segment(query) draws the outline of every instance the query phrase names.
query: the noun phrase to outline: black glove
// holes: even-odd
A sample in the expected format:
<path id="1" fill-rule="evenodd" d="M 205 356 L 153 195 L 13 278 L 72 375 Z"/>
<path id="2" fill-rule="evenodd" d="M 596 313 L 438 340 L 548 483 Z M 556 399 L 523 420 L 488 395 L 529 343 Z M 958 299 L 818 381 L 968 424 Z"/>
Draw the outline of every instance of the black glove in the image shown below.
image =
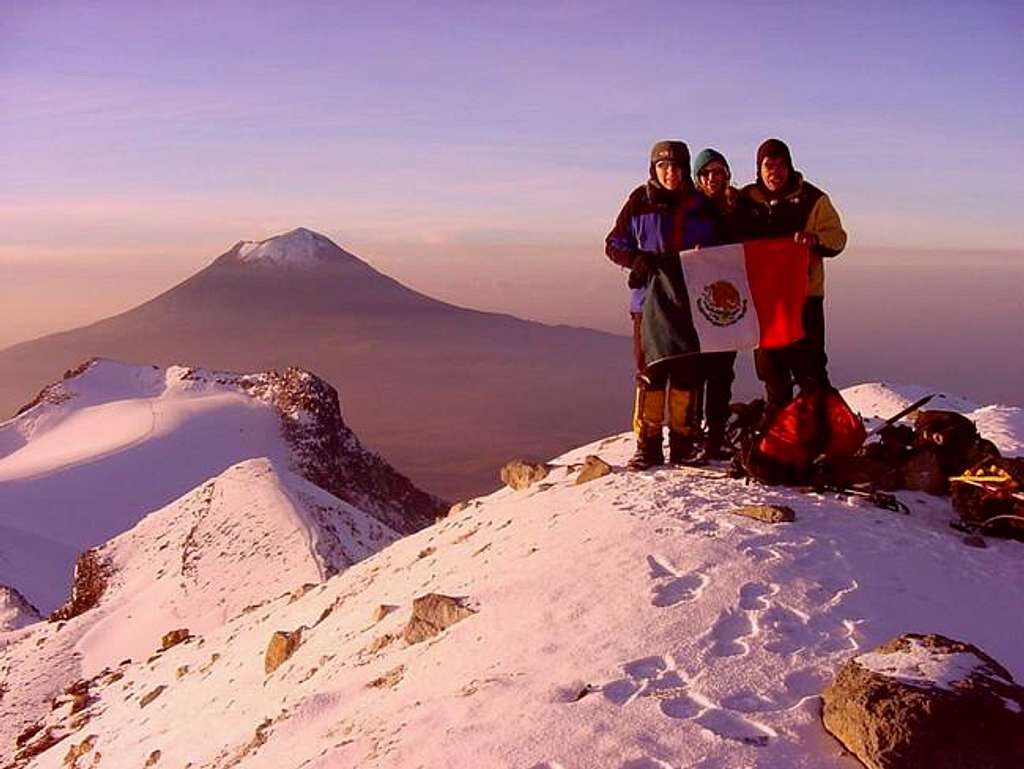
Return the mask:
<path id="1" fill-rule="evenodd" d="M 660 255 L 656 253 L 648 251 L 639 251 L 634 254 L 633 260 L 630 266 L 631 271 L 640 274 L 645 282 L 649 275 L 657 271 Z"/>

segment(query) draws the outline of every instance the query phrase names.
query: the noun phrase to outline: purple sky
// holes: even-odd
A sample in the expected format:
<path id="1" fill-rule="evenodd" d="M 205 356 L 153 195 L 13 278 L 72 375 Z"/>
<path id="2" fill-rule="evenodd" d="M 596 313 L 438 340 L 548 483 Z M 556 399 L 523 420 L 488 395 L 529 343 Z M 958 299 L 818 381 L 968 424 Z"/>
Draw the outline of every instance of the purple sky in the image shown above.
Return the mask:
<path id="1" fill-rule="evenodd" d="M 423 253 L 422 269 L 432 269 L 438 248 L 477 255 L 479 270 L 506 270 L 509 246 L 593 248 L 599 258 L 604 235 L 627 192 L 645 176 L 647 151 L 656 138 L 683 138 L 694 151 L 710 143 L 729 155 L 737 182 L 750 180 L 758 141 L 775 134 L 791 142 L 798 167 L 832 194 L 856 245 L 1019 249 L 1024 229 L 1018 209 L 1024 197 L 1024 12 L 1020 3 L 639 3 L 387 3 L 218 1 L 179 3 L 126 0 L 55 2 L 41 0 L 0 6 L 0 174 L 0 270 L 50 263 L 173 272 L 182 277 L 241 239 L 261 238 L 300 225 L 320 230 L 365 256 Z"/>

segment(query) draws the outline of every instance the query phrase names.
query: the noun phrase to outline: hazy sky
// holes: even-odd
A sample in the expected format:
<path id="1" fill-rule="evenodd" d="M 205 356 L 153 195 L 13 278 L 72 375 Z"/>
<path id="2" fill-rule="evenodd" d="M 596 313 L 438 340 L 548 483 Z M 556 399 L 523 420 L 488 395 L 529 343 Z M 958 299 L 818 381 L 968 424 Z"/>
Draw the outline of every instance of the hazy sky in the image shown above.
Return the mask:
<path id="1" fill-rule="evenodd" d="M 725 150 L 740 182 L 752 177 L 754 148 L 764 137 L 777 134 L 792 143 L 798 167 L 831 192 L 856 244 L 874 246 L 1019 249 L 1024 231 L 1018 208 L 1024 197 L 1024 7 L 1018 2 L 923 3 L 469 2 L 413 3 L 216 1 L 194 2 L 5 0 L 0 5 L 0 284 L 33 289 L 7 293 L 6 334 L 41 310 L 47 289 L 76 288 L 83 314 L 94 299 L 130 303 L 185 276 L 240 239 L 258 239 L 300 225 L 320 230 L 371 260 L 406 264 L 406 280 L 445 269 L 485 271 L 496 276 L 545 268 L 545 254 L 566 247 L 594 251 L 593 269 L 601 270 L 601 242 L 628 190 L 644 178 L 651 141 L 669 136 Z M 76 312 L 73 298 L 51 312 Z"/>

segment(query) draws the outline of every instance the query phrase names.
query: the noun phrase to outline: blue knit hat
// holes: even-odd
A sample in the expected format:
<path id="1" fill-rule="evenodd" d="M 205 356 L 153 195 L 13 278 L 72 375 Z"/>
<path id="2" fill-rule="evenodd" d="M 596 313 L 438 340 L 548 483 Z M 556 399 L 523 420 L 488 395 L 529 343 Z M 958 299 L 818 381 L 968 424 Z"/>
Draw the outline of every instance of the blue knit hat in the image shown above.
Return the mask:
<path id="1" fill-rule="evenodd" d="M 709 147 L 701 150 L 696 156 L 693 163 L 693 175 L 696 177 L 705 166 L 712 162 L 717 161 L 722 163 L 731 174 L 731 170 L 725 157 L 721 153 L 714 149 Z"/>

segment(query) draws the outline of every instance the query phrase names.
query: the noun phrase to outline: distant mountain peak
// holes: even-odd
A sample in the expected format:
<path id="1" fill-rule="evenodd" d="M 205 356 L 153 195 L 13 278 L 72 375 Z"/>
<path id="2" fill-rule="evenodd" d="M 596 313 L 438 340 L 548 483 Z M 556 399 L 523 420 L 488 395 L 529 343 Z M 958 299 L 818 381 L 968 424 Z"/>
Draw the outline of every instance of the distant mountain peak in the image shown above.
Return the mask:
<path id="1" fill-rule="evenodd" d="M 251 264 L 266 264 L 278 266 L 314 266 L 343 258 L 353 258 L 327 237 L 305 227 L 298 227 L 284 233 L 259 241 L 241 241 L 236 248 L 236 256 L 239 262 Z"/>

